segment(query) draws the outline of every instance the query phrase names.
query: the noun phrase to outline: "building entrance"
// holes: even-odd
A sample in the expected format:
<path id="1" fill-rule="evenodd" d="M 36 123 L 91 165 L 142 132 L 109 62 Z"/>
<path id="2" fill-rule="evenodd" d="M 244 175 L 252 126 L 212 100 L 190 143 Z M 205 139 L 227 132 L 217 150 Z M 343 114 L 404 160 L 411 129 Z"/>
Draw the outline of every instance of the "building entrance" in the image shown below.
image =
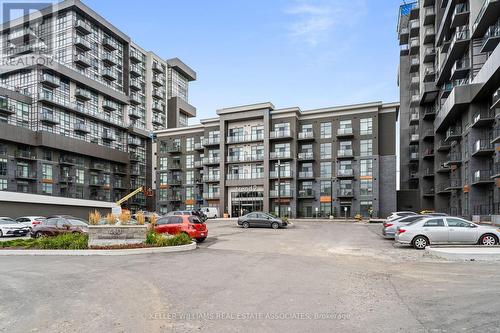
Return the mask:
<path id="1" fill-rule="evenodd" d="M 231 213 L 230 211 L 232 217 L 237 217 L 256 211 L 263 211 L 263 191 L 254 191 L 250 192 L 232 192 L 231 195 Z"/>

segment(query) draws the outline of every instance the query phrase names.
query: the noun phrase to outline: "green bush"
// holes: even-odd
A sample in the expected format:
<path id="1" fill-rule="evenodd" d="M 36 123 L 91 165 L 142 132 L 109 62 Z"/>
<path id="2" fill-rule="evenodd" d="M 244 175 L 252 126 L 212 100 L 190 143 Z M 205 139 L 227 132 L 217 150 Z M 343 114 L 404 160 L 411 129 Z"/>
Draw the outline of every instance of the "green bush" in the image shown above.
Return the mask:
<path id="1" fill-rule="evenodd" d="M 152 231 L 149 231 L 146 237 L 146 244 L 156 247 L 173 246 L 185 245 L 190 244 L 192 240 L 188 235 L 184 233 L 178 234 L 174 236 L 168 237 L 166 235 Z"/>
<path id="2" fill-rule="evenodd" d="M 62 234 L 57 236 L 51 237 L 42 237 L 34 239 L 16 239 L 4 242 L 0 242 L 0 246 L 4 248 L 9 247 L 19 247 L 29 249 L 73 249 L 71 250 L 80 249 L 87 249 L 88 245 L 88 236 L 86 235 L 76 233 L 74 234 Z"/>

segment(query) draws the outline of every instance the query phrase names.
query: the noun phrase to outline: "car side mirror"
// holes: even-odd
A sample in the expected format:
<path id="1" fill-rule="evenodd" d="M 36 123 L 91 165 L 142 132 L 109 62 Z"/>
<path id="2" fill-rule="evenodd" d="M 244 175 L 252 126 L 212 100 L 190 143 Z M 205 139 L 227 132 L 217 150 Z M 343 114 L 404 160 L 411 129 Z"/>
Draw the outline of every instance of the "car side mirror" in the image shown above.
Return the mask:
<path id="1" fill-rule="evenodd" d="M 471 228 L 477 228 L 477 225 L 475 225 L 471 224 L 470 227 Z"/>

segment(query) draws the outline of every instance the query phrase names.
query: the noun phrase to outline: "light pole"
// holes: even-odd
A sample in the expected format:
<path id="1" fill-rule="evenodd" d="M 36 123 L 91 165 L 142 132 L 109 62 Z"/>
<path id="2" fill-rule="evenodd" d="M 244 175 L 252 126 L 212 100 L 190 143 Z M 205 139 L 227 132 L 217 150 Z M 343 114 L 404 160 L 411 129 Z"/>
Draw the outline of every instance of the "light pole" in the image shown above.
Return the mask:
<path id="1" fill-rule="evenodd" d="M 334 180 L 332 177 L 331 182 L 331 189 L 330 204 L 331 202 L 330 211 L 330 215 L 331 216 L 328 216 L 333 218 L 333 188 Z"/>
<path id="2" fill-rule="evenodd" d="M 278 171 L 278 175 L 277 173 L 278 179 L 278 217 L 281 217 L 281 189 L 280 172 L 280 165 L 281 167 L 280 159 L 278 159 L 277 163 Z"/>

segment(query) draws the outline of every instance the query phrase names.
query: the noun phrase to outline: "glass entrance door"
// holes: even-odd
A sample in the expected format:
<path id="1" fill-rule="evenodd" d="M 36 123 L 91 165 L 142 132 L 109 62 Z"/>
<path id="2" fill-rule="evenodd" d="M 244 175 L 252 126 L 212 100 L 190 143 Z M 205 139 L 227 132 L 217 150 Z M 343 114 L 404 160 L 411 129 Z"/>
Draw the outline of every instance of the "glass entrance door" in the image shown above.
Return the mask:
<path id="1" fill-rule="evenodd" d="M 263 212 L 263 192 L 233 192 L 231 198 L 231 217 L 238 217 L 256 211 Z"/>

